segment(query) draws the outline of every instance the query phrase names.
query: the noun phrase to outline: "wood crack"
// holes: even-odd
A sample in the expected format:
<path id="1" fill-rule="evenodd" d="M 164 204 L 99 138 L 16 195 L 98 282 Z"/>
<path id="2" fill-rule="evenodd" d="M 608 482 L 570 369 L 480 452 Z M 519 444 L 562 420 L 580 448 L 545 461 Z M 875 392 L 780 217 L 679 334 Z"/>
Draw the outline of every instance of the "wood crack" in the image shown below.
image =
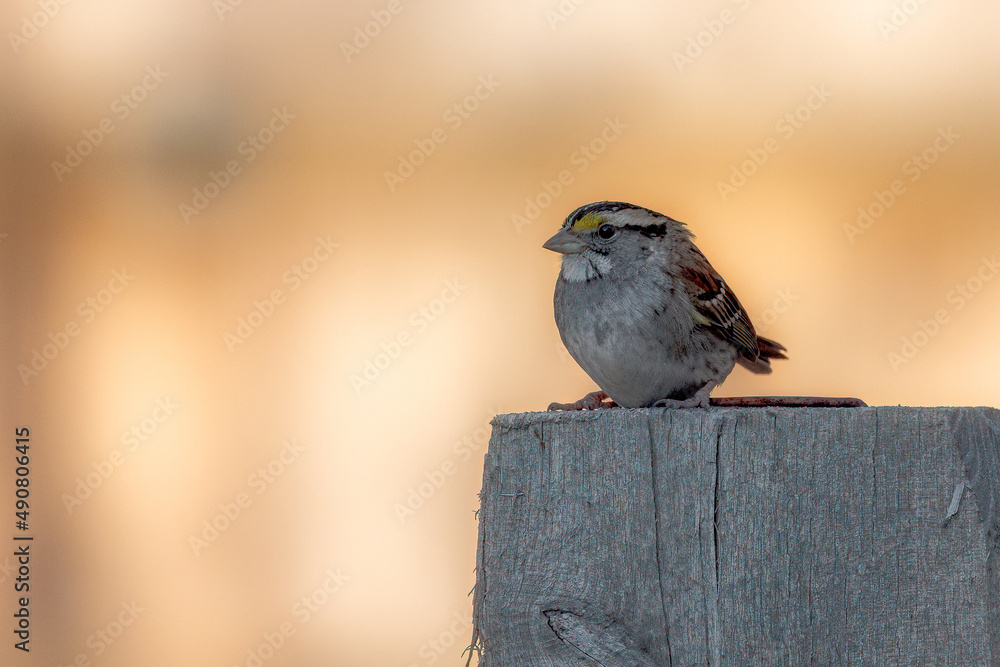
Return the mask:
<path id="1" fill-rule="evenodd" d="M 670 643 L 670 630 L 665 585 L 666 574 L 661 560 L 660 545 L 660 527 L 659 523 L 660 505 L 657 496 L 657 464 L 656 441 L 651 418 L 647 418 L 647 436 L 649 440 L 651 473 L 654 515 L 654 528 L 655 552 L 659 577 L 659 582 L 665 637 L 666 650 L 668 658 L 668 667 L 672 667 L 673 661 Z M 667 440 L 669 444 L 669 435 Z"/>

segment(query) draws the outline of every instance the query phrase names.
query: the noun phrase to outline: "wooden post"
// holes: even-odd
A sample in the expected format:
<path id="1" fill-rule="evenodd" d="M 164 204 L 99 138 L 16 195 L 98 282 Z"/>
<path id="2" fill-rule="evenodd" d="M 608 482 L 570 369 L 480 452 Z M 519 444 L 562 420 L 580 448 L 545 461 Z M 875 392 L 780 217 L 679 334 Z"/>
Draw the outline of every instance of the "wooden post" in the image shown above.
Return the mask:
<path id="1" fill-rule="evenodd" d="M 1000 531 L 1000 411 L 990 408 L 835 408 L 611 409 L 588 412 L 507 414 L 496 417 L 485 465 L 481 503 L 474 614 L 484 665 L 489 667 L 747 665 L 1000 665 L 1000 584 L 996 548 Z"/>

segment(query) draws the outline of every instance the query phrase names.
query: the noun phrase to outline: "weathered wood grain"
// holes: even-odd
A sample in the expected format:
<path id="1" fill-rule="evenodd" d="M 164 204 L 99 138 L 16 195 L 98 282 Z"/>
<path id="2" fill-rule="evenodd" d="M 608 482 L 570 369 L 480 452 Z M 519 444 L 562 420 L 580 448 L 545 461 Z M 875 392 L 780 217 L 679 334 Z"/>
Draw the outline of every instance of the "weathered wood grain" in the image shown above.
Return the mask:
<path id="1" fill-rule="evenodd" d="M 571 665 L 1000 665 L 1000 583 L 995 552 L 1000 536 L 1000 412 L 991 408 L 769 408 L 695 410 L 617 409 L 575 413 L 529 413 L 497 416 L 485 462 L 474 607 L 485 666 L 496 667 Z"/>

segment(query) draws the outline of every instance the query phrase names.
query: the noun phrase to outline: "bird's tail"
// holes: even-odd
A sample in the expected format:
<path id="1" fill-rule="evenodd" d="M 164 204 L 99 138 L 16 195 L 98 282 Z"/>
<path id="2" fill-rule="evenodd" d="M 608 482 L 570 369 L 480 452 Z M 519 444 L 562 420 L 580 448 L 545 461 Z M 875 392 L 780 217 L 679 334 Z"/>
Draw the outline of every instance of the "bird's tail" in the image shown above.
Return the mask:
<path id="1" fill-rule="evenodd" d="M 741 356 L 736 357 L 738 363 L 752 372 L 760 374 L 766 374 L 771 372 L 770 359 L 783 359 L 787 358 L 785 354 L 786 348 L 779 343 L 765 337 L 757 336 L 758 355 L 755 359 L 751 359 Z"/>

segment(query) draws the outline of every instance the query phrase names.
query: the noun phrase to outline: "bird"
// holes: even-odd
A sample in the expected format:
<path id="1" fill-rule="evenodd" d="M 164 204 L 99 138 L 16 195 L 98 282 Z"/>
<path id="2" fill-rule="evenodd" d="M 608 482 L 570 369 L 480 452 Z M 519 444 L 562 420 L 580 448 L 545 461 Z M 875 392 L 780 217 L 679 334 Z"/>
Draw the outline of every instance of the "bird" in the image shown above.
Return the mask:
<path id="1" fill-rule="evenodd" d="M 552 403 L 548 410 L 577 410 L 619 406 L 626 408 L 651 407 L 682 408 L 710 407 L 710 392 L 727 378 L 737 363 L 756 374 L 770 373 L 772 359 L 785 359 L 786 348 L 778 342 L 757 335 L 747 313 L 734 292 L 693 242 L 693 235 L 684 223 L 645 207 L 618 201 L 601 201 L 580 206 L 567 217 L 561 229 L 542 246 L 563 256 L 553 298 L 555 319 L 562 341 L 570 354 L 600 389 L 571 404 Z"/>

